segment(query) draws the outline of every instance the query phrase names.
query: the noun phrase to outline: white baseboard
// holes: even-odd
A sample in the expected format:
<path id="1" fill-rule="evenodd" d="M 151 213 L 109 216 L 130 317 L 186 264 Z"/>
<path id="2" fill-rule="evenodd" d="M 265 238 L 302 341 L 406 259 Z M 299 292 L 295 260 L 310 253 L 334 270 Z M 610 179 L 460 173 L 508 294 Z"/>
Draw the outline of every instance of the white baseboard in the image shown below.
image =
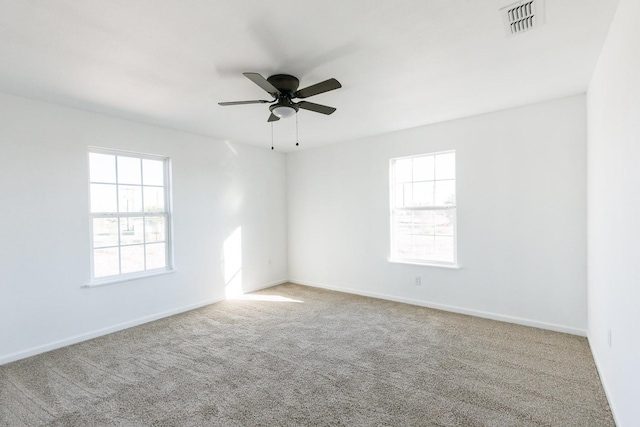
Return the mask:
<path id="1" fill-rule="evenodd" d="M 0 357 L 0 365 L 8 363 L 53 350 L 95 338 L 132 327 L 170 316 L 193 310 L 205 306 L 219 302 L 224 300 L 224 298 L 217 298 L 166 311 L 110 326 L 49 343 L 6 355 Z"/>
<path id="2" fill-rule="evenodd" d="M 304 280 L 290 279 L 289 282 L 306 286 L 321 288 L 336 291 L 398 302 L 435 309 L 462 314 L 511 323 L 559 332 L 586 337 L 586 330 L 549 323 L 528 319 L 471 309 L 409 298 L 400 297 L 386 294 L 365 291 L 344 287 L 328 285 Z"/>
<path id="3" fill-rule="evenodd" d="M 280 280 L 279 280 L 268 283 L 255 286 L 251 286 L 246 289 L 244 289 L 244 292 L 247 293 L 253 292 L 265 289 L 286 283 L 290 282 L 289 281 L 288 279 L 282 279 Z"/>
<path id="4" fill-rule="evenodd" d="M 592 341 L 589 335 L 587 333 L 587 338 L 589 346 L 599 377 L 601 383 L 611 411 L 615 425 L 620 426 L 621 425 L 616 418 L 616 414 L 613 403 L 611 394 L 602 370 L 599 361 L 598 357 L 592 345 Z"/>
<path id="5" fill-rule="evenodd" d="M 219 302 L 226 298 L 216 298 L 185 306 L 126 322 L 74 336 L 6 355 L 0 356 L 0 365 L 8 363 L 53 350 L 115 332 L 156 320 L 189 311 L 205 306 Z M 244 290 L 246 293 L 256 291 L 289 282 L 285 279 L 275 281 L 250 287 Z"/>

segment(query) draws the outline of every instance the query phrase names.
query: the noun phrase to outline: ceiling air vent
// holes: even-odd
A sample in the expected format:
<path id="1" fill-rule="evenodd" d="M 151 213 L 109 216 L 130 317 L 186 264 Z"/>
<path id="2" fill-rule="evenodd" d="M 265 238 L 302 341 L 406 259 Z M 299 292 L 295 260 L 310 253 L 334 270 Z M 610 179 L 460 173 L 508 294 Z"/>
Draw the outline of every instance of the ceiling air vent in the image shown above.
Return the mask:
<path id="1" fill-rule="evenodd" d="M 544 20 L 543 5 L 543 0 L 523 0 L 500 9 L 501 11 L 507 34 L 511 36 L 525 32 L 538 27 L 543 24 Z"/>

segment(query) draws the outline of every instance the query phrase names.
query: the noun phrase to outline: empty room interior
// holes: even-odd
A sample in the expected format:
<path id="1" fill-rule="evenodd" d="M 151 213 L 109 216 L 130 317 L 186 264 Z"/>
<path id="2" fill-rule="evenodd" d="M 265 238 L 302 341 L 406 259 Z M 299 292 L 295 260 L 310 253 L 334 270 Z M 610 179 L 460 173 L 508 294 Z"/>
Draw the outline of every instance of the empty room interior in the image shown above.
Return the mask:
<path id="1" fill-rule="evenodd" d="M 639 0 L 506 0 L 296 1 L 2 0 L 0 12 L 0 426 L 232 425 L 640 426 L 640 39 Z"/>

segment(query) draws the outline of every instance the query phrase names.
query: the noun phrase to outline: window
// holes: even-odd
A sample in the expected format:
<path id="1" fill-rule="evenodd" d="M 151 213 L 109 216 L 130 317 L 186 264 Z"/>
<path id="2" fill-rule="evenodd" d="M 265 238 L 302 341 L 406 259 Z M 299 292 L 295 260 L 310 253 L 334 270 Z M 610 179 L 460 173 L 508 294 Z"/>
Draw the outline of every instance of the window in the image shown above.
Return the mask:
<path id="1" fill-rule="evenodd" d="M 92 283 L 108 282 L 154 274 L 171 269 L 170 223 L 169 160 L 163 157 L 117 152 L 109 150 L 90 149 L 89 156 L 91 251 Z"/>
<path id="2" fill-rule="evenodd" d="M 455 151 L 443 152 L 391 159 L 390 163 L 391 219 L 391 261 L 450 266 L 456 266 L 456 196 L 455 173 Z"/>

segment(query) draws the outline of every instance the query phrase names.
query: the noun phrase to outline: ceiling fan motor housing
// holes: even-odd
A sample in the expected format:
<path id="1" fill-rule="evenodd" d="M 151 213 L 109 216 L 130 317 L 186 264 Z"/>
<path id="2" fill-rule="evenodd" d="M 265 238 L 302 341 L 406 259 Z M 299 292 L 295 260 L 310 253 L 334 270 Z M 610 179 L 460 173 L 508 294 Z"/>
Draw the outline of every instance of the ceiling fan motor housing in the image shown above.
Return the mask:
<path id="1" fill-rule="evenodd" d="M 281 92 L 292 97 L 294 93 L 295 93 L 299 86 L 299 80 L 295 77 L 290 75 L 284 74 L 277 74 L 267 78 L 267 81 L 270 83 Z"/>

